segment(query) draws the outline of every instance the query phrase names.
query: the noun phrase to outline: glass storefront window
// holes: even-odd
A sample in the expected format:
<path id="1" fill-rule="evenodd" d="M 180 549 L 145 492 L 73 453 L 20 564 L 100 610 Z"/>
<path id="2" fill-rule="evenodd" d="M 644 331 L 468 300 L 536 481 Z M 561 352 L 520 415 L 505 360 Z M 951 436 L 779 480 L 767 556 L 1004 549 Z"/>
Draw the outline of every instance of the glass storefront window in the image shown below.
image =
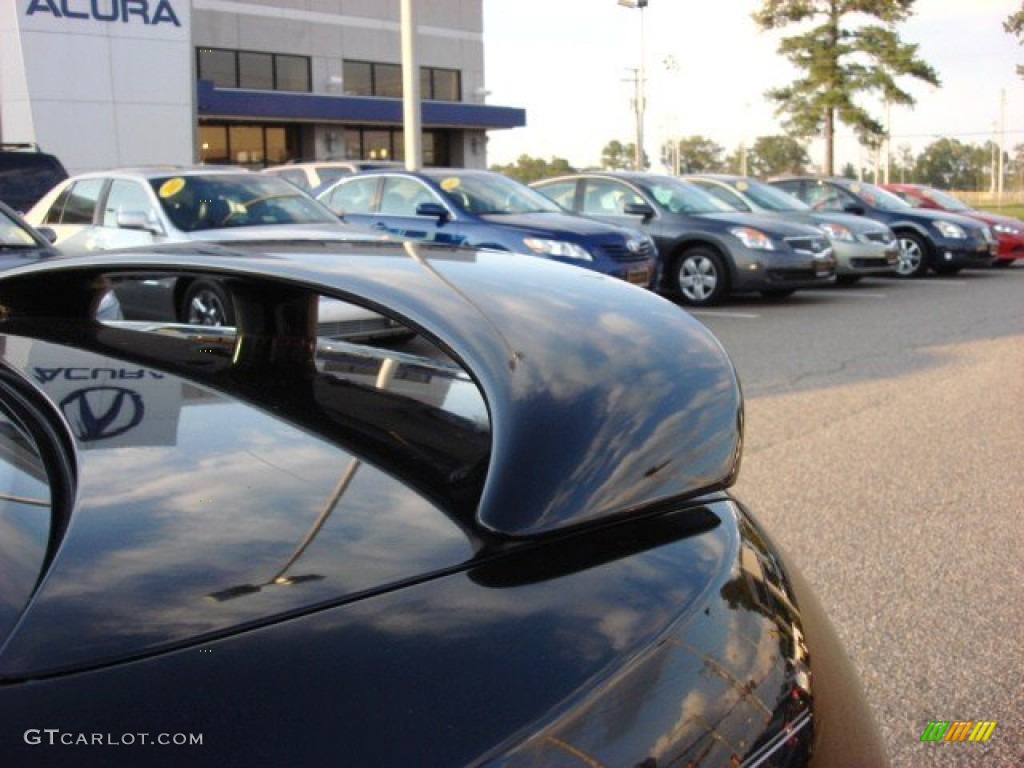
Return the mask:
<path id="1" fill-rule="evenodd" d="M 392 151 L 391 138 L 392 132 L 387 130 L 368 130 L 363 132 L 363 146 L 365 159 L 383 160 L 393 160 Z"/>
<path id="2" fill-rule="evenodd" d="M 200 163 L 216 163 L 221 164 L 229 162 L 226 126 L 210 125 L 203 125 L 199 127 Z"/>
<path id="3" fill-rule="evenodd" d="M 288 161 L 292 156 L 291 152 L 288 145 L 288 136 L 285 128 L 278 126 L 270 126 L 265 128 L 265 159 L 267 164 L 282 164 Z"/>
<path id="4" fill-rule="evenodd" d="M 229 127 L 229 139 L 232 158 L 232 162 L 239 165 L 248 166 L 257 165 L 262 166 L 264 162 L 264 153 L 263 130 L 261 126 L 238 125 Z"/>

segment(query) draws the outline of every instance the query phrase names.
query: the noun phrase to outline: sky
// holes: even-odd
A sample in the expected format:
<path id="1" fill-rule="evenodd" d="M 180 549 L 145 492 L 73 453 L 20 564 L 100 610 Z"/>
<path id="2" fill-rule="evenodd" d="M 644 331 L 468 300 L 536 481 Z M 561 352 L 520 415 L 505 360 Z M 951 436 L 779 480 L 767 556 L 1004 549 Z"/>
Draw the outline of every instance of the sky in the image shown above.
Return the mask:
<path id="1" fill-rule="evenodd" d="M 749 16 L 761 5 L 757 0 L 651 0 L 643 11 L 618 5 L 616 0 L 483 0 L 487 104 L 525 108 L 527 127 L 489 132 L 488 163 L 511 164 L 522 154 L 549 159 L 560 156 L 576 167 L 599 166 L 602 148 L 614 138 L 629 144 L 635 140 L 634 79 L 643 51 L 646 73 L 645 151 L 657 168 L 660 144 L 669 137 L 706 136 L 731 153 L 743 143 L 750 146 L 757 137 L 784 133 L 764 92 L 792 81 L 797 72 L 776 52 L 780 39 L 796 30 L 761 33 Z M 918 44 L 918 55 L 936 70 L 941 82 L 939 89 L 909 77 L 897 81 L 917 101 L 914 107 L 893 107 L 888 114 L 893 152 L 906 145 L 916 154 L 943 136 L 981 145 L 1002 135 L 1007 149 L 1024 142 L 1024 79 L 1016 74 L 1016 64 L 1024 64 L 1024 47 L 1001 26 L 1006 18 L 1021 7 L 1021 0 L 916 0 L 913 16 L 896 29 L 904 42 Z M 838 128 L 835 169 L 847 164 L 871 166 L 848 128 Z M 813 163 L 822 163 L 822 141 L 816 140 L 807 145 Z M 884 125 L 887 113 L 881 102 L 863 102 Z"/>

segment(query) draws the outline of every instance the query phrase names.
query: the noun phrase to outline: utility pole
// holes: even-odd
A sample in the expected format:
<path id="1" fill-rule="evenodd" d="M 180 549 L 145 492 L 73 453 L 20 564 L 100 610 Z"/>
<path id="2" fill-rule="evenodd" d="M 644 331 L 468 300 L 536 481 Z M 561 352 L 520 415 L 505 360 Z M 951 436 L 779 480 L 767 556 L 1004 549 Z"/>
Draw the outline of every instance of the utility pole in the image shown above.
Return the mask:
<path id="1" fill-rule="evenodd" d="M 414 0 L 401 0 L 401 33 L 402 53 L 404 148 L 406 170 L 420 170 L 422 166 L 422 149 L 420 95 L 420 80 L 416 42 L 416 23 L 414 7 Z"/>
<path id="2" fill-rule="evenodd" d="M 646 106 L 645 87 L 646 74 L 645 65 L 645 41 L 644 10 L 648 4 L 648 0 L 618 0 L 618 4 L 625 7 L 640 9 L 640 56 L 639 69 L 635 71 L 635 90 L 634 107 L 636 123 L 636 137 L 635 142 L 634 165 L 635 170 L 643 171 L 644 145 L 644 115 Z"/>

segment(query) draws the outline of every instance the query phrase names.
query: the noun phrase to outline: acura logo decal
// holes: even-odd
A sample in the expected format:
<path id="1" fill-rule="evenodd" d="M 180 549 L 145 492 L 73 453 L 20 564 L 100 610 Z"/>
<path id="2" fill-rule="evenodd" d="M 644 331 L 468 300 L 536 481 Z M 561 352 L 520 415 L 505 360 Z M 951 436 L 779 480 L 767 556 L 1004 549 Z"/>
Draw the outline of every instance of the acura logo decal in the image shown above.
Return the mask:
<path id="1" fill-rule="evenodd" d="M 123 434 L 136 426 L 142 421 L 145 409 L 142 397 L 137 393 L 129 389 L 117 387 L 102 386 L 76 390 L 61 401 L 60 409 L 77 437 L 85 443 L 114 437 Z"/>

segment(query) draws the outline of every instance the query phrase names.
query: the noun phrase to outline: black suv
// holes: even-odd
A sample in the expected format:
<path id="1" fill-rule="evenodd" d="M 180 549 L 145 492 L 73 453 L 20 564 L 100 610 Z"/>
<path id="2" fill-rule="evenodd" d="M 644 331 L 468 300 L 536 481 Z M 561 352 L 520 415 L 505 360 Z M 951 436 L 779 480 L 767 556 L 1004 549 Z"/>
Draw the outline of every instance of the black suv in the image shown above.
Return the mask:
<path id="1" fill-rule="evenodd" d="M 25 212 L 48 191 L 58 183 L 68 177 L 66 170 L 57 157 L 39 150 L 38 145 L 23 143 L 12 144 L 4 143 L 0 145 L 0 201 L 20 212 Z"/>
<path id="2" fill-rule="evenodd" d="M 769 180 L 772 184 L 797 197 L 816 210 L 845 212 L 864 216 L 886 224 L 896 235 L 900 251 L 895 273 L 904 277 L 921 277 L 930 269 L 940 274 L 954 274 L 963 268 L 989 267 L 995 258 L 997 242 L 989 227 L 980 221 L 952 213 L 914 208 L 895 195 L 874 185 L 837 177 L 794 177 Z"/>

